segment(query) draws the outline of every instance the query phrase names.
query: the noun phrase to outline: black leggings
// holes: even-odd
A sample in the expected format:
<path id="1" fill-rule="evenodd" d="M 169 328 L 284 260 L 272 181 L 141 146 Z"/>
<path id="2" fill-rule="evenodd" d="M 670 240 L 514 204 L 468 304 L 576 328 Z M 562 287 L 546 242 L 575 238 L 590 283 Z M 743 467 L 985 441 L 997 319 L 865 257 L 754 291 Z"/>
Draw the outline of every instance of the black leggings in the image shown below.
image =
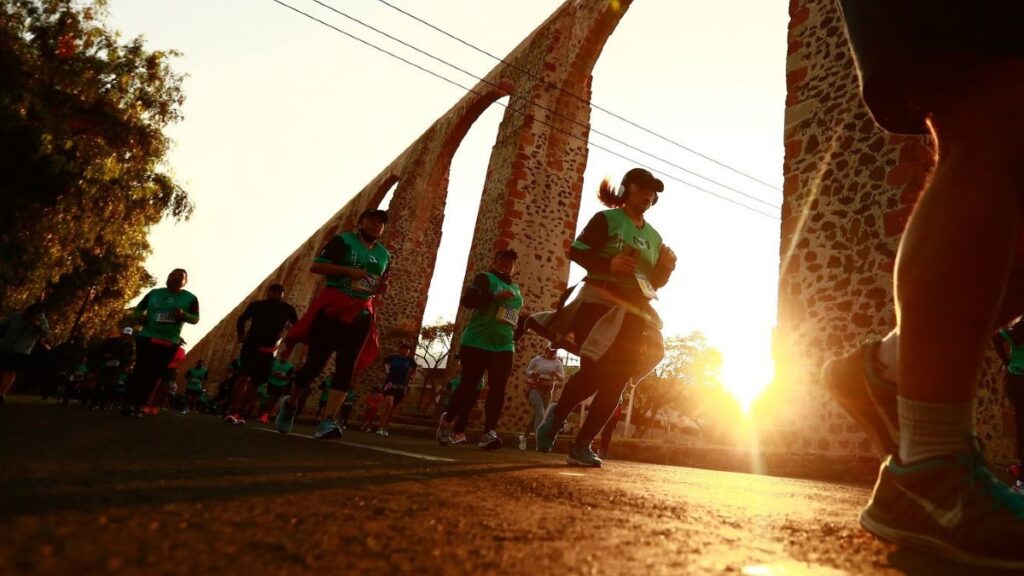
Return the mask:
<path id="1" fill-rule="evenodd" d="M 512 368 L 514 353 L 510 351 L 499 352 L 470 347 L 461 346 L 461 381 L 451 400 L 446 421 L 454 422 L 453 433 L 463 433 L 467 426 L 470 413 L 479 395 L 478 387 L 486 371 L 489 390 L 486 397 L 484 431 L 496 430 L 505 400 L 506 387 Z"/>
<path id="2" fill-rule="evenodd" d="M 1019 460 L 1024 459 L 1024 375 L 1005 372 L 1005 390 L 1007 397 L 1014 409 L 1015 415 L 1015 426 L 1017 455 Z"/>
<path id="3" fill-rule="evenodd" d="M 357 317 L 349 324 L 330 317 L 321 312 L 313 320 L 309 334 L 307 359 L 296 375 L 293 395 L 297 395 L 309 388 L 310 384 L 323 370 L 333 353 L 335 357 L 335 373 L 332 379 L 332 389 L 348 390 L 351 385 L 355 363 L 370 330 L 373 318 L 368 314 Z"/>
<path id="4" fill-rule="evenodd" d="M 139 337 L 136 341 L 136 358 L 133 371 L 127 383 L 126 404 L 138 410 L 146 403 L 157 382 L 167 371 L 169 365 L 174 359 L 178 346 L 172 345 L 161 345 L 153 343 L 149 338 Z"/>
<path id="5" fill-rule="evenodd" d="M 652 344 L 652 334 L 644 319 L 636 315 L 627 313 L 615 340 L 605 354 L 597 361 L 581 357 L 581 369 L 567 381 L 555 408 L 555 415 L 563 421 L 581 402 L 594 395 L 587 417 L 577 435 L 576 444 L 582 446 L 589 445 L 605 426 L 618 404 L 625 388 L 632 379 L 639 379 L 646 375 L 652 364 L 640 365 L 640 360 L 652 352 L 644 348 Z M 582 342 L 598 320 L 610 309 L 601 304 L 584 304 L 577 313 L 574 326 L 574 334 L 577 342 Z"/>

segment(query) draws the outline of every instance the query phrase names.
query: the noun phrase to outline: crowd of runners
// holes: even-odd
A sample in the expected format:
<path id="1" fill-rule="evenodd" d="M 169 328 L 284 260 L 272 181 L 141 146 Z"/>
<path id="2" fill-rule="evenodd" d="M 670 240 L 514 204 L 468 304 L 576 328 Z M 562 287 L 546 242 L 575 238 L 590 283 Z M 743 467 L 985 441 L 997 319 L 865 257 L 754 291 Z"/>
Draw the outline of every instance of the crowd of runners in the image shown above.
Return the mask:
<path id="1" fill-rule="evenodd" d="M 360 394 L 365 396 L 359 429 L 385 437 L 417 371 L 413 342 L 399 342 L 383 361 L 382 381 L 361 392 L 353 389 L 358 375 L 372 365 L 381 350 L 376 323 L 376 296 L 388 291 L 390 255 L 381 240 L 389 217 L 384 210 L 367 210 L 359 216 L 356 229 L 335 235 L 317 255 L 308 271 L 327 277 L 325 284 L 301 318 L 284 298 L 285 286 L 272 283 L 263 299 L 251 303 L 236 320 L 238 355 L 214 395 L 208 394 L 209 370 L 201 358 L 186 368 L 182 327 L 199 321 L 199 299 L 186 289 L 188 272 L 175 268 L 162 287 L 148 292 L 132 310 L 133 321 L 89 350 L 77 336 L 47 352 L 51 374 L 41 376 L 29 369 L 36 346 L 47 342 L 51 332 L 42 306 L 37 304 L 7 316 L 0 324 L 0 403 L 21 373 L 39 378 L 42 395 L 100 410 L 117 409 L 127 417 L 174 410 L 183 415 L 198 411 L 220 414 L 227 424 L 240 425 L 253 417 L 287 434 L 310 395 L 318 392 L 316 439 L 338 438 L 345 432 Z M 600 467 L 619 416 L 626 387 L 643 379 L 661 361 L 664 351 L 660 319 L 650 302 L 671 277 L 677 259 L 645 217 L 664 188 L 662 182 L 645 169 L 627 171 L 618 187 L 602 181 L 598 197 L 609 208 L 594 215 L 571 246 L 569 257 L 588 272 L 581 286 L 566 291 L 555 310 L 521 316 L 525 301 L 515 278 L 519 254 L 510 248 L 496 251 L 487 269 L 474 275 L 460 301 L 470 312 L 453 357 L 457 373 L 451 380 L 434 436 L 441 446 L 464 444 L 486 378 L 486 397 L 478 447 L 489 451 L 503 448 L 499 428 L 519 338 L 529 330 L 550 342 L 546 350 L 528 363 L 524 393 L 532 414 L 518 437 L 518 449 L 527 450 L 532 435 L 537 452 L 551 452 L 569 417 L 582 402 L 590 405 L 566 451 L 569 465 Z M 900 332 L 896 329 L 884 339 L 873 340 L 825 366 L 823 378 L 827 390 L 863 427 L 885 461 L 873 499 L 861 518 L 865 527 L 885 538 L 928 549 L 953 558 L 986 566 L 1017 567 L 1018 562 L 1001 537 L 965 544 L 949 534 L 953 528 L 927 529 L 930 538 L 922 546 L 904 517 L 933 490 L 916 476 L 941 484 L 943 498 L 959 493 L 958 524 L 965 514 L 972 514 L 970 526 L 987 529 L 991 517 L 1011 527 L 1024 512 L 1024 485 L 1019 464 L 1010 465 L 1011 485 L 1003 484 L 988 472 L 975 440 L 963 445 L 954 435 L 973 430 L 973 404 L 937 404 L 903 398 L 898 349 Z M 1004 362 L 1007 391 L 1016 412 L 1018 447 L 1024 446 L 1024 322 L 996 331 L 992 341 Z M 579 369 L 568 378 L 555 352 L 561 348 L 581 358 Z M 305 361 L 297 368 L 288 360 L 296 346 L 306 345 Z M 1004 305 L 1007 316 L 1018 316 L 1022 309 L 1009 299 Z M 934 522 L 953 522 L 953 517 L 931 515 Z M 320 377 L 333 357 L 333 369 L 327 378 Z M 967 473 L 968 482 L 957 484 L 961 469 Z M 183 369 L 184 389 L 175 382 Z M 563 383 L 556 403 L 554 388 Z M 592 446 L 602 434 L 599 451 Z"/>

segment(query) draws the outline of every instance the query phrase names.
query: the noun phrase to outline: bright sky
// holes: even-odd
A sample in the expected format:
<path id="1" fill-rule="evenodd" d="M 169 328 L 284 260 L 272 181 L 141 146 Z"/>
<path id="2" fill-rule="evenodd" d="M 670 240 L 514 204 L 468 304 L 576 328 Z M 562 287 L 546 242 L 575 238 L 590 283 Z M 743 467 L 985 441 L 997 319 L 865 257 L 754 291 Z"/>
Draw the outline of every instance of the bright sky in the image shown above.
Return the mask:
<path id="1" fill-rule="evenodd" d="M 180 50 L 174 69 L 186 73 L 184 121 L 169 130 L 177 145 L 169 157 L 170 168 L 195 201 L 197 214 L 187 223 L 159 225 L 152 234 L 153 254 L 146 266 L 161 282 L 175 266 L 190 270 L 189 288 L 202 303 L 202 322 L 185 328 L 184 337 L 194 344 L 283 260 L 462 96 L 462 90 L 266 0 L 109 0 L 110 24 L 127 36 L 144 35 L 150 49 Z M 679 256 L 679 265 L 658 306 L 670 335 L 702 330 L 724 353 L 737 381 L 763 378 L 776 312 L 779 235 L 778 211 L 596 135 L 597 130 L 776 206 L 781 205 L 787 9 L 785 0 L 635 0 L 609 41 L 594 70 L 593 103 L 772 185 L 757 184 L 595 110 L 579 228 L 600 208 L 594 196 L 601 177 L 611 176 L 615 182 L 634 164 L 593 146 L 598 145 L 772 215 L 762 216 L 663 176 L 667 189 L 648 218 Z M 438 267 L 424 318 L 454 317 L 484 175 L 503 109 L 493 105 L 472 128 L 453 161 L 448 207 Z M 504 57 L 562 3 L 554 0 L 486 0 L 388 0 L 394 4 L 491 53 Z M 482 77 L 496 62 L 373 0 L 320 0 Z M 470 87 L 477 81 L 413 52 L 307 0 L 281 0 Z"/>

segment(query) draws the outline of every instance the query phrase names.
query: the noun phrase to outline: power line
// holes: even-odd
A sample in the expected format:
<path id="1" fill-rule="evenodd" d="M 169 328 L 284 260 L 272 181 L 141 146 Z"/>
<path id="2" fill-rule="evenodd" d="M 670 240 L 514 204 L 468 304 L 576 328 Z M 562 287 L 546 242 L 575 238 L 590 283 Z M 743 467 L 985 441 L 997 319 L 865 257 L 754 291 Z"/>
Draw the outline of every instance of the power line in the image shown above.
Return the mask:
<path id="1" fill-rule="evenodd" d="M 777 219 L 777 216 L 742 203 L 736 200 L 701 187 L 659 170 L 609 149 L 590 142 L 585 138 L 532 116 L 526 113 L 499 102 L 494 102 L 502 107 L 529 118 L 532 118 L 543 125 L 560 132 L 570 137 L 637 165 L 658 173 L 689 187 L 771 219 Z M 483 97 L 487 95 L 476 91 L 444 76 L 419 65 L 361 38 L 339 28 L 280 0 L 270 0 L 273 2 L 365 45 L 470 93 Z"/>
<path id="2" fill-rule="evenodd" d="M 774 190 L 782 192 L 781 188 L 704 154 L 672 139 L 643 126 L 610 110 L 606 109 L 579 95 L 536 75 L 532 72 L 522 68 L 471 43 L 384 0 L 377 1 L 406 16 L 413 19 L 474 50 L 545 83 L 554 88 L 580 101 L 588 104 L 594 108 L 638 129 L 728 170 Z"/>
<path id="3" fill-rule="evenodd" d="M 612 141 L 705 181 L 716 185 L 773 209 L 780 209 L 777 205 L 708 177 L 628 143 L 611 135 L 592 128 L 588 125 L 549 108 L 519 93 L 513 92 L 510 94 L 534 106 Z M 483 82 L 495 88 L 501 88 L 499 85 L 462 68 L 444 59 L 419 48 L 342 11 L 320 0 L 310 0 L 322 7 L 423 55 L 445 65 L 478 81 Z"/>

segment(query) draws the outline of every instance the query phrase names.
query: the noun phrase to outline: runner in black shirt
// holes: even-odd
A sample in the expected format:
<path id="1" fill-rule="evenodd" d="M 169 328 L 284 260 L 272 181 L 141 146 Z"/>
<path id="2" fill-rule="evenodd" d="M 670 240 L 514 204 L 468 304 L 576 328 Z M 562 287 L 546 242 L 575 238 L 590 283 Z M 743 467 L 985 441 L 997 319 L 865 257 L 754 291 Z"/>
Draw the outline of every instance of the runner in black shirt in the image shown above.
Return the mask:
<path id="1" fill-rule="evenodd" d="M 239 317 L 236 324 L 238 339 L 242 346 L 240 355 L 241 369 L 232 391 L 232 404 L 223 421 L 233 424 L 245 424 L 241 414 L 246 407 L 252 403 L 258 385 L 266 382 L 270 374 L 277 345 L 283 331 L 289 324 L 295 324 L 298 320 L 295 308 L 283 300 L 285 290 L 281 284 L 275 283 L 268 288 L 267 299 L 251 302 Z"/>

